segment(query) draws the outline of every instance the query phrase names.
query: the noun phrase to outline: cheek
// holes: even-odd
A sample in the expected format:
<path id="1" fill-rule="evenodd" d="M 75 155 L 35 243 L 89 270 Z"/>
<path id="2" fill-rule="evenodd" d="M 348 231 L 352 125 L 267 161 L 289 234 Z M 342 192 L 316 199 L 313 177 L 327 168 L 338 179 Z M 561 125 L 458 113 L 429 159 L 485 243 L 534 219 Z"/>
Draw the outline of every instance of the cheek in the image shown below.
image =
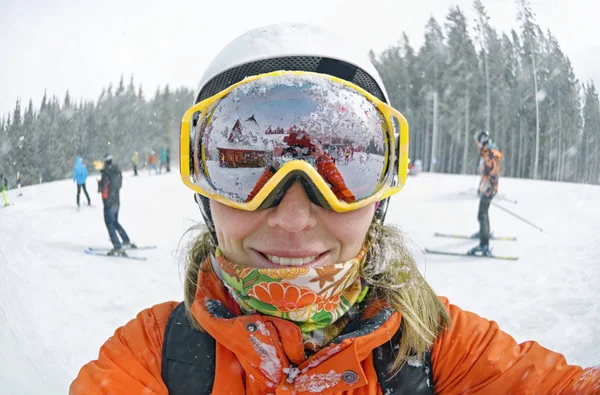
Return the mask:
<path id="1" fill-rule="evenodd" d="M 341 243 L 341 254 L 340 259 L 345 260 L 350 259 L 357 255 L 361 248 L 373 218 L 375 209 L 374 205 L 370 205 L 361 209 L 346 213 L 330 213 L 331 217 L 329 221 L 328 231 Z"/>
<path id="2" fill-rule="evenodd" d="M 253 233 L 260 227 L 261 221 L 260 213 L 255 213 L 234 209 L 217 202 L 211 201 L 211 212 L 220 244 L 226 245 L 237 242 L 241 243 L 241 241 Z"/>

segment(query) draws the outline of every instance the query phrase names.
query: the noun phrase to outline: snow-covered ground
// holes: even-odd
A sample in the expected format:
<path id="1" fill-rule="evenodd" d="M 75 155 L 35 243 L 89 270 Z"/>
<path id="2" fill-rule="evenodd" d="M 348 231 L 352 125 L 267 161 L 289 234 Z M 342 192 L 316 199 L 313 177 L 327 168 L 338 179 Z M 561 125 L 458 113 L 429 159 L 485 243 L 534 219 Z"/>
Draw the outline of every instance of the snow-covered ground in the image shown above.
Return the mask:
<path id="1" fill-rule="evenodd" d="M 82 251 L 89 246 L 110 246 L 103 220 L 101 200 L 96 192 L 91 194 L 94 208 L 83 207 L 78 213 L 75 206 L 75 185 L 69 180 L 23 188 L 23 197 L 16 197 L 16 191 L 7 192 L 12 206 L 0 209 L 0 394 L 63 394 L 83 364 L 96 357 L 100 346 L 118 327 L 134 317 L 137 312 L 156 303 L 182 299 L 183 262 L 180 249 L 185 243 L 184 232 L 202 219 L 190 193 L 181 183 L 177 173 L 150 177 L 143 171 L 138 178 L 125 173 L 120 220 L 132 239 L 139 244 L 157 244 L 158 249 L 134 252 L 149 258 L 145 262 L 85 255 Z M 497 202 L 544 229 L 542 233 L 492 205 L 490 212 L 492 228 L 496 234 L 519 237 L 517 242 L 491 242 L 495 252 L 504 255 L 519 255 L 518 262 L 418 254 L 420 265 L 435 290 L 460 306 L 496 321 L 519 341 L 534 339 L 546 347 L 564 353 L 569 363 L 592 366 L 600 363 L 600 187 L 502 178 L 501 193 L 519 203 Z M 460 194 L 478 185 L 476 176 L 422 174 L 411 178 L 404 190 L 392 199 L 387 221 L 400 224 L 418 247 L 442 248 L 462 252 L 474 245 L 474 241 L 434 238 L 434 231 L 469 234 L 477 230 L 477 201 L 474 195 Z M 88 190 L 95 192 L 96 184 L 92 175 L 88 181 Z"/>

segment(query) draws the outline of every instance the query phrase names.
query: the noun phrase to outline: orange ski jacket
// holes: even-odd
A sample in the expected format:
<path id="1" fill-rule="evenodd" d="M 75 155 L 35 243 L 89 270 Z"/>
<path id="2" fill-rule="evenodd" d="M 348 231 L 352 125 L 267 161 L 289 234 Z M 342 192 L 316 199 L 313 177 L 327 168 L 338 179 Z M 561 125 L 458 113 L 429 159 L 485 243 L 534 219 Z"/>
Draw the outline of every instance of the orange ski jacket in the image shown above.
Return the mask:
<path id="1" fill-rule="evenodd" d="M 498 190 L 500 173 L 500 162 L 503 157 L 503 153 L 496 149 L 485 147 L 481 151 L 483 165 L 481 169 L 481 177 L 479 190 L 481 194 L 489 198 L 493 198 L 497 194 Z"/>
<path id="2" fill-rule="evenodd" d="M 290 394 L 305 395 L 317 393 L 325 394 L 382 395 L 374 365 L 373 350 L 390 339 L 400 326 L 401 316 L 397 311 L 391 314 L 373 331 L 325 348 L 306 360 L 299 326 L 279 318 L 261 315 L 233 315 L 234 303 L 207 262 L 199 275 L 196 299 L 192 306 L 192 313 L 206 331 L 216 340 L 215 367 L 213 394 Z M 453 325 L 436 339 L 431 354 L 435 393 L 444 394 L 600 394 L 600 370 L 568 365 L 562 355 L 548 350 L 533 341 L 517 344 L 513 338 L 500 330 L 497 324 L 450 304 L 442 298 L 452 316 Z M 70 388 L 70 394 L 142 394 L 167 395 L 167 389 L 161 378 L 161 354 L 166 323 L 177 302 L 167 302 L 142 311 L 137 317 L 122 327 L 101 347 L 98 359 L 84 366 Z M 349 371 L 356 373 L 353 384 L 340 380 L 341 374 Z M 371 305 L 364 314 L 370 317 L 381 309 Z"/>

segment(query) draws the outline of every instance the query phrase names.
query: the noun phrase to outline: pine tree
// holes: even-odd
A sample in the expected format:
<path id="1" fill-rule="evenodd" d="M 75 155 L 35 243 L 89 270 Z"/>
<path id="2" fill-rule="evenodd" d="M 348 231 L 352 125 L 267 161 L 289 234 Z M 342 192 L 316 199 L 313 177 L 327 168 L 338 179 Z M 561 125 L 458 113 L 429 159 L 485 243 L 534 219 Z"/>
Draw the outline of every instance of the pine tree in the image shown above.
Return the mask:
<path id="1" fill-rule="evenodd" d="M 451 7 L 446 24 L 448 54 L 444 77 L 444 82 L 447 87 L 444 91 L 443 101 L 447 104 L 448 115 L 445 130 L 449 132 L 446 139 L 448 144 L 443 144 L 450 149 L 443 150 L 448 154 L 448 159 L 445 164 L 447 170 L 451 172 L 461 172 L 466 173 L 468 168 L 468 153 L 471 146 L 473 103 L 477 102 L 476 93 L 478 82 L 478 61 L 476 52 L 472 41 L 468 34 L 466 19 L 459 7 Z M 456 159 L 463 157 L 460 161 Z M 462 150 L 462 155 L 458 153 Z"/>
<path id="2" fill-rule="evenodd" d="M 583 132 L 581 138 L 581 152 L 579 153 L 582 163 L 582 181 L 592 183 L 600 183 L 600 162 L 599 158 L 600 154 L 600 103 L 597 90 L 593 82 L 588 82 L 584 89 L 583 124 Z"/>
<path id="3" fill-rule="evenodd" d="M 431 17 L 425 27 L 425 41 L 419 52 L 419 61 L 420 67 L 423 73 L 423 82 L 421 94 L 425 96 L 431 104 L 431 107 L 426 110 L 429 115 L 426 116 L 425 130 L 426 142 L 425 147 L 428 148 L 424 154 L 424 161 L 425 169 L 432 172 L 438 171 L 436 167 L 439 160 L 439 137 L 440 111 L 440 95 L 443 89 L 442 78 L 442 74 L 446 61 L 446 50 L 444 44 L 444 38 L 442 30 L 435 18 Z M 431 134 L 429 134 L 429 125 L 431 125 Z"/>
<path id="4" fill-rule="evenodd" d="M 532 175 L 534 179 L 538 178 L 539 155 L 540 145 L 540 114 L 539 103 L 541 99 L 541 93 L 538 87 L 538 70 L 536 60 L 538 53 L 537 43 L 539 29 L 535 23 L 535 17 L 528 0 L 516 0 L 519 11 L 518 14 L 518 20 L 522 23 L 523 47 L 523 55 L 529 67 L 533 84 L 533 93 L 532 97 L 535 105 L 535 145 L 533 165 L 533 171 Z"/>

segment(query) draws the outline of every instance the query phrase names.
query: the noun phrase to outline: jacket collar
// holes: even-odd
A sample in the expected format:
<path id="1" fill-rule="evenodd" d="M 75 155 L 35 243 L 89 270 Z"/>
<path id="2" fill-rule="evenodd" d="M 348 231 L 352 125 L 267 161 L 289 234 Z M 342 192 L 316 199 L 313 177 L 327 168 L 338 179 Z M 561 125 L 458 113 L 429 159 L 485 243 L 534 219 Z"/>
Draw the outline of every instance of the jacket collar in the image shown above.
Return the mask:
<path id="1" fill-rule="evenodd" d="M 256 381 L 269 388 L 293 391 L 297 393 L 318 391 L 324 393 L 345 391 L 367 384 L 367 378 L 360 363 L 370 356 L 373 350 L 391 339 L 398 330 L 401 322 L 401 315 L 389 307 L 370 305 L 361 319 L 350 322 L 342 333 L 329 345 L 306 360 L 300 328 L 292 322 L 279 318 L 259 314 L 241 315 L 238 306 L 228 293 L 210 263 L 210 259 L 206 260 L 199 272 L 196 296 L 191 311 L 200 324 L 216 341 L 234 354 L 244 369 L 247 379 Z"/>

